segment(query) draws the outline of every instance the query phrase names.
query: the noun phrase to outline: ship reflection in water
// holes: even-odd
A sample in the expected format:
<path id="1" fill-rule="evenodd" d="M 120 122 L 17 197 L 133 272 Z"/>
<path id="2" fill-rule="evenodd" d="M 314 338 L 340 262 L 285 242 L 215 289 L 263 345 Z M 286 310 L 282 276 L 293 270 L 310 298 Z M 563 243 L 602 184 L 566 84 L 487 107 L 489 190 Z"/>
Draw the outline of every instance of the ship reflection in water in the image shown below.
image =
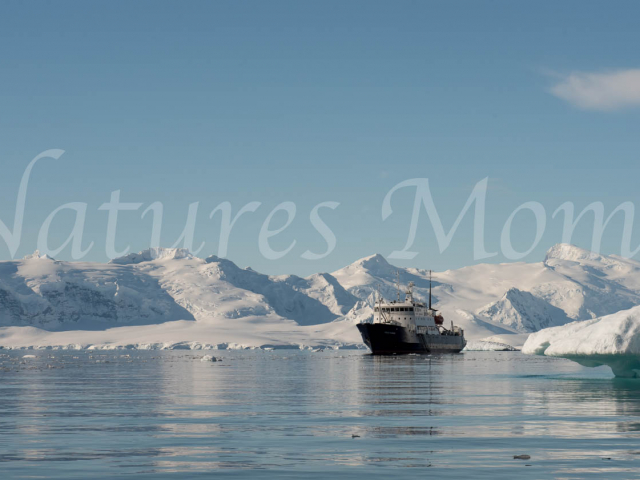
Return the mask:
<path id="1" fill-rule="evenodd" d="M 48 478 L 103 478 L 134 474 L 156 478 L 180 478 L 213 472 L 220 477 L 271 478 L 275 476 L 407 478 L 422 474 L 439 478 L 636 478 L 640 469 L 640 382 L 614 380 L 606 369 L 588 369 L 562 359 L 524 356 L 517 352 L 466 352 L 461 354 L 377 356 L 358 351 L 318 351 L 215 351 L 221 362 L 200 362 L 201 352 L 119 352 L 3 351 L 0 356 L 0 467 L 3 479 L 42 476 Z M 513 460 L 513 455 L 530 455 L 530 460 Z"/>

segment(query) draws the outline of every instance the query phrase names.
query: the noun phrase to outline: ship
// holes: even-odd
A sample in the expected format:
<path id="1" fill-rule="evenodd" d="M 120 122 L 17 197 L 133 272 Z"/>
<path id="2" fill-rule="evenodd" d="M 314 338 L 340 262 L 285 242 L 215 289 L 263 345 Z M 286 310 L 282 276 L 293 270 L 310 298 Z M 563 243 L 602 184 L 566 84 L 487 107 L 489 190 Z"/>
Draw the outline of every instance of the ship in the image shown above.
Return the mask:
<path id="1" fill-rule="evenodd" d="M 444 318 L 438 311 L 432 307 L 431 280 L 430 274 L 429 295 L 428 304 L 415 301 L 413 297 L 413 282 L 409 283 L 405 291 L 405 299 L 401 302 L 399 280 L 397 284 L 397 300 L 388 302 L 379 293 L 374 309 L 373 321 L 356 324 L 365 344 L 374 355 L 416 353 L 420 354 L 433 353 L 459 353 L 466 345 L 463 329 L 452 324 L 450 328 L 444 327 Z"/>

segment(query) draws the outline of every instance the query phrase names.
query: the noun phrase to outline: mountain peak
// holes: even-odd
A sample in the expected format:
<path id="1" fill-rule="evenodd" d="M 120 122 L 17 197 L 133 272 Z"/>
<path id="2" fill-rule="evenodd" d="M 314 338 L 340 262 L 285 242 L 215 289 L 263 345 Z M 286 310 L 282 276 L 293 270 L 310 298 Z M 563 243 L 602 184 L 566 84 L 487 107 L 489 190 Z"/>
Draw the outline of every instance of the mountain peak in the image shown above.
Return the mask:
<path id="1" fill-rule="evenodd" d="M 358 261 L 372 260 L 381 261 L 387 262 L 383 255 L 379 254 L 380 253 L 376 253 L 362 258 Z"/>
<path id="2" fill-rule="evenodd" d="M 561 260 L 582 263 L 586 261 L 607 263 L 606 257 L 571 244 L 563 243 L 555 245 L 548 250 L 544 262 L 545 264 L 552 260 Z"/>
<path id="3" fill-rule="evenodd" d="M 214 263 L 226 266 L 232 266 L 234 270 L 238 270 L 255 271 L 249 267 L 243 269 L 238 266 L 232 261 L 227 258 L 218 257 L 217 255 L 211 255 L 207 257 L 206 256 L 205 261 L 207 264 Z"/>
<path id="4" fill-rule="evenodd" d="M 377 253 L 372 255 L 362 258 L 353 263 L 352 265 L 356 265 L 361 266 L 367 269 L 386 267 L 391 267 L 391 266 L 384 257 L 380 254 Z"/>
<path id="5" fill-rule="evenodd" d="M 39 259 L 43 259 L 54 260 L 53 258 L 46 254 L 42 254 L 39 250 L 35 250 L 34 253 L 27 255 L 23 257 L 23 260 Z"/>
<path id="6" fill-rule="evenodd" d="M 530 292 L 513 287 L 507 290 L 499 300 L 487 305 L 478 311 L 478 314 L 496 322 L 501 323 L 522 333 L 532 332 L 555 325 L 566 323 L 568 319 L 563 311 L 553 306 L 543 299 L 534 295 Z"/>
<path id="7" fill-rule="evenodd" d="M 250 268 L 242 269 L 232 261 L 226 258 L 222 258 L 215 255 L 211 255 L 204 259 L 205 263 L 210 265 L 214 264 L 218 272 L 224 277 L 235 278 L 239 276 L 248 275 L 251 277 L 263 275 Z"/>
<path id="8" fill-rule="evenodd" d="M 176 259 L 190 259 L 194 256 L 185 248 L 174 248 L 152 247 L 137 253 L 133 253 L 120 257 L 111 260 L 109 263 L 121 265 L 136 264 L 155 260 Z"/>
<path id="9" fill-rule="evenodd" d="M 360 259 L 339 270 L 335 271 L 331 275 L 341 283 L 343 287 L 348 288 L 370 283 L 376 279 L 387 279 L 390 281 L 394 278 L 397 268 L 387 262 L 387 261 L 381 254 L 375 254 Z"/>

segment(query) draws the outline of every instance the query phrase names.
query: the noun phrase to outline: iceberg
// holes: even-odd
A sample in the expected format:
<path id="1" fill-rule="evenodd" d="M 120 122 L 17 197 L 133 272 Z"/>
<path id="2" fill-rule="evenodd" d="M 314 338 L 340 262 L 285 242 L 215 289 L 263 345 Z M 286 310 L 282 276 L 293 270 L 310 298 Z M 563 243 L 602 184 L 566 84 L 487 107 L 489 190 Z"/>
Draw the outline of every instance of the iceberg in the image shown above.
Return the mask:
<path id="1" fill-rule="evenodd" d="M 591 320 L 574 322 L 561 326 L 545 329 L 530 335 L 522 348 L 523 354 L 552 356 L 566 358 L 588 367 L 595 367 L 605 365 L 609 366 L 616 377 L 633 378 L 640 378 L 640 306 Z"/>

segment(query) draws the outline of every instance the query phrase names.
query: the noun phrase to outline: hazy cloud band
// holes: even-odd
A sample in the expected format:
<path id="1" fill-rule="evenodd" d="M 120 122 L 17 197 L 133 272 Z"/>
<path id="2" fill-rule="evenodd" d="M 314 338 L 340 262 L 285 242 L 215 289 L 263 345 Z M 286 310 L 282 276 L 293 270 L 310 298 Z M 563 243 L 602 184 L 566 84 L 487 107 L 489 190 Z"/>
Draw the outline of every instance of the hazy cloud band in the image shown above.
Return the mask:
<path id="1" fill-rule="evenodd" d="M 592 110 L 609 111 L 632 107 L 640 107 L 640 69 L 629 69 L 595 73 L 583 72 L 576 72 L 563 76 L 560 82 L 553 86 L 549 91 L 554 95 L 566 101 L 579 108 Z"/>

